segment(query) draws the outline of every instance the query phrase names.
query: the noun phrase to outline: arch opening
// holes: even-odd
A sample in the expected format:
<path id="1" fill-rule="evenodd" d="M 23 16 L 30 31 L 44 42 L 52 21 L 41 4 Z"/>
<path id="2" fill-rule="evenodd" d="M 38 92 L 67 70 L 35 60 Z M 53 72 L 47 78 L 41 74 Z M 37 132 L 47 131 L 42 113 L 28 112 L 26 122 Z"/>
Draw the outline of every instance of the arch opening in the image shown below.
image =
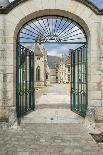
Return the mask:
<path id="1" fill-rule="evenodd" d="M 34 53 L 34 63 L 35 61 L 35 57 L 39 55 L 40 53 L 40 59 L 38 59 L 39 61 L 43 57 L 43 53 L 39 52 L 44 49 L 44 58 L 47 54 L 43 47 L 48 47 L 48 43 L 50 45 L 58 44 L 60 49 L 60 45 L 64 46 L 68 44 L 69 54 L 70 55 L 65 55 L 70 58 L 69 65 L 67 63 L 68 71 L 71 73 L 69 74 L 67 80 L 68 78 L 71 83 L 71 110 L 79 114 L 84 117 L 86 116 L 87 104 L 87 94 L 88 96 L 87 89 L 87 37 L 85 32 L 81 25 L 80 25 L 76 22 L 68 18 L 60 16 L 54 15 L 52 15 L 48 16 L 44 16 L 33 19 L 25 24 L 23 25 L 18 34 L 17 41 L 17 45 L 21 45 L 21 47 L 25 50 L 23 51 L 28 50 L 30 54 L 29 57 L 29 63 L 31 60 L 31 53 Z M 36 75 L 33 75 L 36 77 L 36 81 L 40 82 L 40 77 L 41 69 L 37 67 L 36 70 Z M 62 81 L 64 83 L 65 83 L 63 78 L 62 75 L 58 73 L 59 77 L 58 78 L 56 74 L 56 83 L 58 80 L 58 83 Z M 30 91 L 33 95 L 33 84 L 31 87 L 30 83 L 31 79 L 29 77 L 28 83 L 29 81 L 29 87 L 28 96 Z M 46 80 L 50 79 L 48 75 L 48 79 L 45 73 L 44 78 L 44 86 L 46 83 L 45 79 Z M 22 56 L 23 52 L 21 52 L 21 56 L 19 55 L 18 54 L 18 47 L 17 49 L 17 58 L 20 57 Z M 35 78 L 34 80 L 30 71 L 28 73 L 33 80 L 35 84 Z M 17 96 L 17 102 L 19 102 L 19 96 L 17 91 Z M 21 82 L 20 87 L 22 87 L 23 79 L 21 79 Z M 26 66 L 22 66 L 21 68 L 21 72 Z M 34 101 L 30 99 L 30 95 L 29 98 L 29 102 L 33 102 Z M 26 56 L 28 55 L 25 55 L 25 59 L 27 63 L 28 62 Z M 19 75 L 18 74 L 21 74 L 17 72 L 17 77 L 21 76 Z M 17 103 L 17 106 L 22 104 Z M 64 58 L 62 53 L 63 62 Z M 56 73 L 57 71 L 57 65 L 56 67 Z M 48 71 L 44 69 L 46 73 L 47 72 Z M 28 70 L 29 70 L 31 66 L 30 65 Z M 25 96 L 26 91 L 23 95 Z M 34 69 L 35 70 L 36 69 L 32 67 L 32 69 Z M 59 79 L 63 79 L 61 80 L 59 81 Z M 26 82 L 26 86 L 27 88 L 27 84 Z M 63 65 L 62 62 L 61 65 Z M 44 65 L 45 67 L 45 62 Z"/>
<path id="2" fill-rule="evenodd" d="M 76 22 L 68 18 L 67 18 L 60 16 L 52 15 L 54 16 L 45 16 L 36 18 L 30 21 L 23 25 L 18 34 L 17 42 L 23 45 L 27 44 L 42 43 L 57 43 L 80 44 L 85 44 L 87 39 L 86 33 L 85 32 L 81 26 Z"/>

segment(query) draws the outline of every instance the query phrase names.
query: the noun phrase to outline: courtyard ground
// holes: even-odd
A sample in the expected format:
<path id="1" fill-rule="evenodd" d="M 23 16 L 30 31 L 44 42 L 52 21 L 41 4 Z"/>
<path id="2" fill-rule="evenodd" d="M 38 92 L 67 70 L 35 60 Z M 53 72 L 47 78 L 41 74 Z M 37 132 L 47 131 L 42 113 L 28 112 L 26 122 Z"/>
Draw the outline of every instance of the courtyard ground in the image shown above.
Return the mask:
<path id="1" fill-rule="evenodd" d="M 19 127 L 15 126 L 8 130 L 1 130 L 0 133 L 0 155 L 103 155 L 103 144 L 100 144 L 96 143 L 88 132 L 84 125 L 84 119 L 80 116 L 74 113 L 70 110 L 70 85 L 53 84 L 53 85 L 42 89 L 37 92 L 36 93 L 36 107 L 35 111 L 34 111 L 22 118 L 21 124 Z"/>

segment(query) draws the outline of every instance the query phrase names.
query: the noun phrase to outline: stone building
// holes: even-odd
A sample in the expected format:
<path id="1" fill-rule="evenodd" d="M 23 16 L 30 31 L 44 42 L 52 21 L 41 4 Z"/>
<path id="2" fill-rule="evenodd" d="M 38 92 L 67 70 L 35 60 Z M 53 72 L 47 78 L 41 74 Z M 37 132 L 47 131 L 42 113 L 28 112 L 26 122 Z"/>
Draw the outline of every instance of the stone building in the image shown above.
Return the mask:
<path id="1" fill-rule="evenodd" d="M 63 58 L 55 56 L 51 56 L 51 60 L 49 60 L 50 67 L 49 65 L 50 69 L 50 83 L 69 83 L 70 81 L 71 72 L 70 74 L 71 71 L 70 70 L 71 66 L 70 61 L 70 56 L 65 56 L 67 57 Z"/>
<path id="2" fill-rule="evenodd" d="M 50 73 L 47 60 L 47 51 L 45 50 L 43 45 L 38 43 L 34 44 L 36 45 L 32 45 L 28 47 L 27 48 L 34 52 L 34 58 L 35 62 L 34 65 L 35 70 L 34 74 L 35 82 L 35 87 L 42 87 L 50 84 Z"/>
<path id="3" fill-rule="evenodd" d="M 50 69 L 48 65 L 46 67 L 46 75 L 45 76 L 46 80 L 44 81 L 46 81 L 45 85 L 48 86 L 51 84 L 50 79 Z"/>
<path id="4" fill-rule="evenodd" d="M 34 55 L 35 59 L 34 57 L 35 61 L 35 76 L 36 86 L 44 86 L 45 84 L 45 76 L 44 78 L 45 74 L 45 67 L 44 69 L 45 65 L 45 61 L 44 50 L 42 45 L 36 44 L 35 47 L 35 51 L 34 49 L 35 57 Z"/>
<path id="5" fill-rule="evenodd" d="M 45 80 L 44 85 L 46 86 L 50 85 L 50 69 L 48 64 L 48 60 L 47 57 L 48 59 L 47 51 L 44 47 L 44 71 L 45 75 L 44 73 L 44 80 L 45 78 L 44 82 Z"/>
<path id="6" fill-rule="evenodd" d="M 49 68 L 50 70 L 50 83 L 58 83 L 58 66 L 60 59 L 60 58 L 61 57 L 48 55 L 48 60 L 47 58 Z"/>
<path id="7" fill-rule="evenodd" d="M 50 83 L 57 83 L 58 79 L 58 75 L 56 67 L 54 68 L 50 68 Z"/>
<path id="8" fill-rule="evenodd" d="M 67 57 L 65 61 L 65 65 L 67 69 L 68 80 L 67 80 L 69 84 L 71 81 L 71 59 L 70 55 L 68 56 Z"/>
<path id="9" fill-rule="evenodd" d="M 62 57 L 58 66 L 58 83 L 69 83 L 70 81 L 70 74 L 71 76 L 70 69 L 70 57 L 67 56 L 63 58 Z"/>

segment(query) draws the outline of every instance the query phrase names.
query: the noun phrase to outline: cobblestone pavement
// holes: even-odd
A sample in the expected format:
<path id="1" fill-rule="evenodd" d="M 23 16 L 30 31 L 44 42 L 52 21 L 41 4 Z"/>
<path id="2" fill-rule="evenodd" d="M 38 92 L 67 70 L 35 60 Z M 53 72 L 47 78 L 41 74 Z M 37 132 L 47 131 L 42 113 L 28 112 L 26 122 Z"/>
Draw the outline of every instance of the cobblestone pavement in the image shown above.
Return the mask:
<path id="1" fill-rule="evenodd" d="M 39 98 L 37 98 L 36 103 L 36 110 L 23 118 L 20 126 L 14 126 L 10 129 L 5 131 L 0 131 L 0 155 L 103 155 L 103 144 L 97 144 L 89 134 L 83 124 L 84 121 L 83 118 L 74 113 L 70 111 L 69 106 L 68 106 L 70 101 L 69 98 L 68 86 L 64 85 L 53 85 L 52 87 L 48 88 L 46 88 L 46 90 L 42 92 Z"/>

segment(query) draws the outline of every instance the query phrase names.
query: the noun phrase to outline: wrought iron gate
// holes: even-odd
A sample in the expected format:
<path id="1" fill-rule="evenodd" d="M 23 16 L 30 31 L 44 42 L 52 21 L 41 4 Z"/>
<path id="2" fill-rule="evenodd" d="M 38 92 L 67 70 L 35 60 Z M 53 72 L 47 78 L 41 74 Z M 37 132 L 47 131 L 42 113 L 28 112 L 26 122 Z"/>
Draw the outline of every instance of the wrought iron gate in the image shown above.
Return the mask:
<path id="1" fill-rule="evenodd" d="M 79 114 L 84 117 L 85 117 L 87 108 L 87 45 L 85 45 L 77 49 L 72 51 L 71 54 L 71 110 Z"/>
<path id="2" fill-rule="evenodd" d="M 17 44 L 17 48 L 16 65 L 16 106 L 17 114 L 17 118 L 20 118 L 27 113 L 32 110 L 34 110 L 35 106 L 34 99 L 34 53 L 28 49 L 19 44 Z"/>
<path id="3" fill-rule="evenodd" d="M 45 15 L 45 16 L 38 17 L 29 21 L 23 25 L 20 30 L 18 35 L 17 44 L 17 114 L 18 118 L 20 117 L 29 111 L 34 109 L 34 93 L 33 89 L 34 85 L 33 80 L 34 73 L 33 63 L 34 65 L 34 60 L 33 58 L 34 56 L 32 52 L 25 47 L 28 45 L 33 45 L 36 43 L 44 44 L 49 43 L 68 44 L 73 45 L 72 48 L 78 47 L 81 45 L 85 45 L 73 51 L 72 50 L 71 57 L 71 109 L 81 115 L 84 116 L 86 115 L 87 103 L 87 45 L 86 47 L 87 41 L 87 37 L 85 32 L 81 26 L 79 24 L 72 20 L 61 16 L 53 15 L 48 15 L 50 16 Z"/>

